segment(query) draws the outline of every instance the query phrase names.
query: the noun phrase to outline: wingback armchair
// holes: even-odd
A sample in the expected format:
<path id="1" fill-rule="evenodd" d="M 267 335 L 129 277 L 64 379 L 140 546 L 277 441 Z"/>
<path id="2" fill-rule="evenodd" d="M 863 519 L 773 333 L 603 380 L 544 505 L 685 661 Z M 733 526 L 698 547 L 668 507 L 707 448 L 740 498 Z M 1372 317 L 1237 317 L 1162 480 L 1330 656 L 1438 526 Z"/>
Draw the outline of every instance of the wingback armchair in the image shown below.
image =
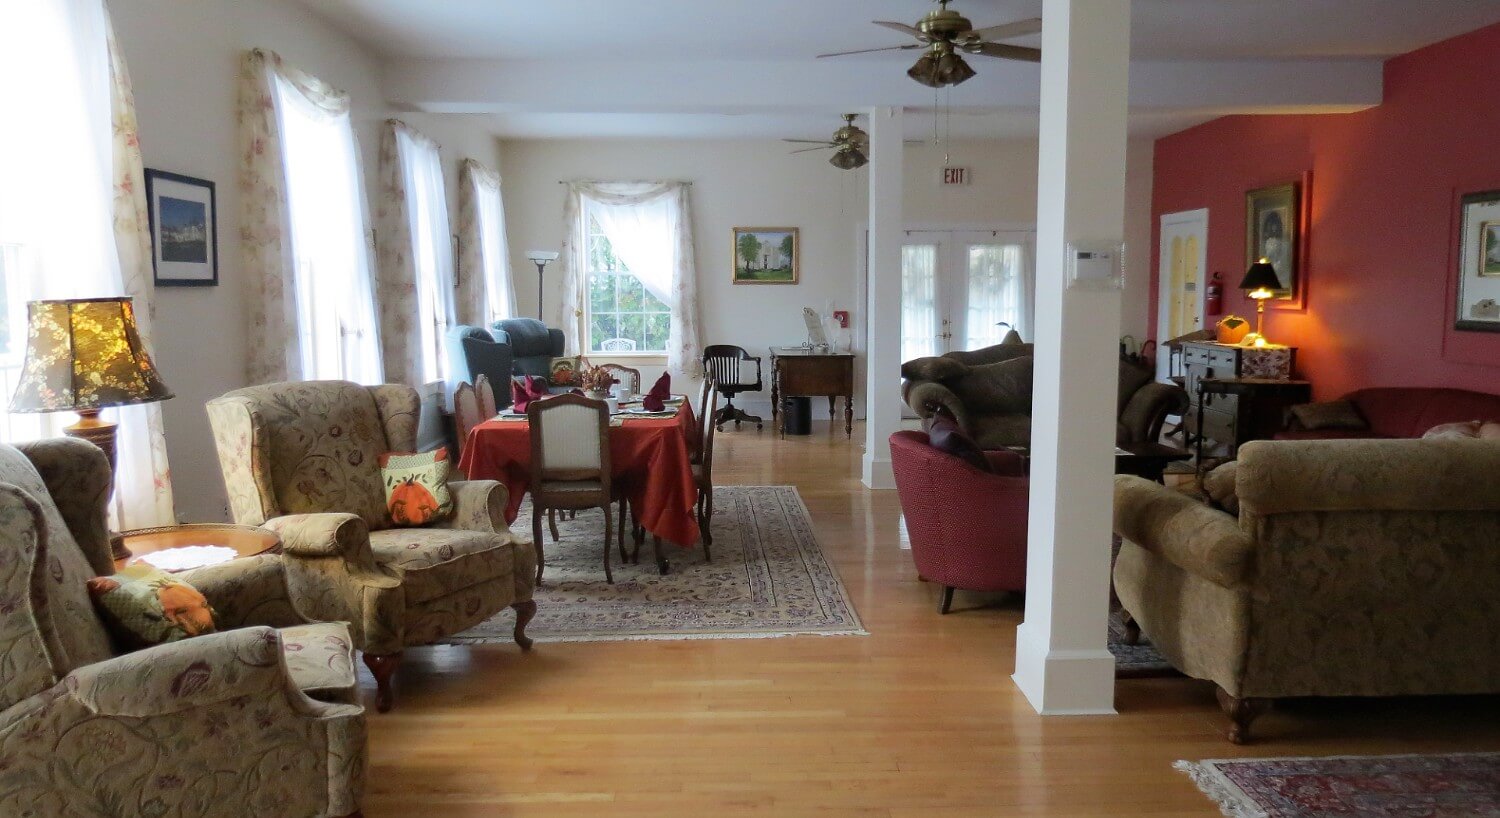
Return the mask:
<path id="1" fill-rule="evenodd" d="M 0 800 L 6 815 L 152 815 L 207 816 L 276 815 L 340 816 L 357 814 L 366 765 L 364 711 L 354 703 L 317 701 L 306 694 L 310 685 L 323 684 L 330 672 L 353 682 L 348 633 L 342 624 L 310 625 L 304 633 L 320 649 L 318 661 L 294 667 L 294 633 L 251 626 L 237 617 L 255 610 L 252 587 L 230 582 L 203 582 L 221 631 L 118 655 L 91 604 L 85 584 L 90 577 L 113 572 L 105 521 L 111 471 L 102 453 L 90 444 L 72 439 L 53 439 L 15 447 L 0 445 L 0 635 L 6 653 L 0 669 Z"/>
<path id="2" fill-rule="evenodd" d="M 515 376 L 549 377 L 551 360 L 564 354 L 565 338 L 562 330 L 549 328 L 540 320 L 528 318 L 513 318 L 495 322 L 492 326 L 491 333 L 497 343 L 508 344 L 512 353 L 512 371 Z"/>
<path id="3" fill-rule="evenodd" d="M 268 384 L 233 391 L 207 404 L 234 519 L 241 524 L 262 525 L 278 532 L 283 540 L 288 585 L 296 608 L 309 618 L 346 620 L 378 687 L 378 707 L 383 713 L 393 705 L 392 681 L 404 647 L 428 644 L 476 625 L 509 605 L 517 611 L 514 639 L 525 650 L 532 644 L 523 631 L 536 609 L 532 596 L 537 562 L 532 542 L 512 536 L 505 519 L 506 489 L 496 481 L 450 481 L 456 508 L 452 518 L 426 528 L 395 528 L 387 510 L 378 458 L 383 452 L 414 452 L 418 398 L 416 390 L 399 384 L 368 387 L 340 380 Z"/>

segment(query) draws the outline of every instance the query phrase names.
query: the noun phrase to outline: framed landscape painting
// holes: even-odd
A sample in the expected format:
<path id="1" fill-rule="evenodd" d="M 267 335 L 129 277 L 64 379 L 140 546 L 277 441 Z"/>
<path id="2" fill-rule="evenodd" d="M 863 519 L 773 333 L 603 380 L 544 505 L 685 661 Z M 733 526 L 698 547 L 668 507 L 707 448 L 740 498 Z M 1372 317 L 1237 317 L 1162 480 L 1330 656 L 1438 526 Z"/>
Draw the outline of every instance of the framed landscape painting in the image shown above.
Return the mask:
<path id="1" fill-rule="evenodd" d="M 145 181 L 155 283 L 159 286 L 216 286 L 218 281 L 215 184 L 210 181 L 152 169 L 145 169 Z"/>
<path id="2" fill-rule="evenodd" d="M 735 227 L 732 231 L 733 284 L 798 284 L 800 276 L 800 244 L 799 229 L 794 227 L 763 228 L 759 227 Z"/>
<path id="3" fill-rule="evenodd" d="M 1500 332 L 1500 190 L 1463 195 L 1460 204 L 1457 296 L 1455 330 Z"/>

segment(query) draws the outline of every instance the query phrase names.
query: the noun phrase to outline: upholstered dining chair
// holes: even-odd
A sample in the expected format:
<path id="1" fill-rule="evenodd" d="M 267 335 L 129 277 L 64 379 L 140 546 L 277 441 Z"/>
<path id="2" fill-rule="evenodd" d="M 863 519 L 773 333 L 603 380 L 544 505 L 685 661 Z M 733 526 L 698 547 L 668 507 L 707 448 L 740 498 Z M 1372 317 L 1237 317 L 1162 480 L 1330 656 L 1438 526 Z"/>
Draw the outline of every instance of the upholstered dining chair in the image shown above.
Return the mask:
<path id="1" fill-rule="evenodd" d="M 613 363 L 605 363 L 598 366 L 612 373 L 618 382 L 629 385 L 631 395 L 640 395 L 642 387 L 642 376 L 640 370 Z"/>
<path id="2" fill-rule="evenodd" d="M 490 380 L 489 375 L 481 374 L 476 377 L 473 386 L 477 396 L 482 420 L 487 420 L 496 416 L 499 410 L 496 388 L 496 384 Z M 511 381 L 505 380 L 505 384 L 508 389 Z"/>
<path id="3" fill-rule="evenodd" d="M 478 391 L 473 385 L 464 382 L 459 384 L 454 393 L 454 422 L 457 441 L 460 450 L 467 445 L 470 431 L 488 418 L 484 413 Z"/>
<path id="4" fill-rule="evenodd" d="M 716 425 L 708 420 L 716 413 L 718 391 L 711 375 L 705 374 L 700 394 L 696 437 L 690 462 L 693 477 L 698 491 L 696 511 L 704 550 L 705 561 L 711 561 L 710 547 L 712 543 L 711 522 L 713 514 L 713 490 L 712 467 Z"/>
<path id="5" fill-rule="evenodd" d="M 498 481 L 449 481 L 455 507 L 452 517 L 422 529 L 395 527 L 387 507 L 379 457 L 386 452 L 414 452 L 418 395 L 405 385 L 364 386 L 340 380 L 268 384 L 235 390 L 207 404 L 234 521 L 275 530 L 282 540 L 286 579 L 294 606 L 308 620 L 348 622 L 355 642 L 378 685 L 378 710 L 386 711 L 394 704 L 393 679 L 405 647 L 430 644 L 481 623 L 509 605 L 516 610 L 515 641 L 525 650 L 532 644 L 523 631 L 537 609 L 532 597 L 537 552 L 530 543 L 512 535 L 505 518 L 507 491 Z"/>
<path id="6" fill-rule="evenodd" d="M 755 423 L 759 430 L 763 425 L 762 418 L 747 413 L 733 405 L 733 398 L 740 393 L 762 391 L 763 383 L 760 357 L 750 355 L 744 348 L 733 345 L 710 345 L 704 348 L 702 359 L 705 371 L 714 381 L 717 389 L 725 398 L 725 405 L 714 413 L 712 423 L 721 429 L 725 422 L 733 421 L 737 429 L 742 421 Z M 755 373 L 753 381 L 742 376 L 742 366 L 753 362 Z"/>
<path id="7" fill-rule="evenodd" d="M 536 583 L 541 583 L 545 563 L 542 534 L 542 515 L 560 510 L 602 509 L 605 518 L 603 558 L 607 581 L 613 583 L 610 550 L 613 531 L 612 508 L 613 494 L 609 440 L 610 414 L 606 403 L 574 394 L 563 394 L 531 402 L 527 410 L 531 445 L 532 538 L 537 545 Z"/>

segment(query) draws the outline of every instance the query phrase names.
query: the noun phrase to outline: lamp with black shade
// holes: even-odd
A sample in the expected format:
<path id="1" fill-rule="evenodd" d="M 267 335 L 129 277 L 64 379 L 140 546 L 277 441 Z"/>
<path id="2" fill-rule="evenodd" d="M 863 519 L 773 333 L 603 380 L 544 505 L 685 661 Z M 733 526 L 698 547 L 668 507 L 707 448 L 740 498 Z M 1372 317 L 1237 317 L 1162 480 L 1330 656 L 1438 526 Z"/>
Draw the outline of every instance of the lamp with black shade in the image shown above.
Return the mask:
<path id="1" fill-rule="evenodd" d="M 1282 286 L 1274 267 L 1267 258 L 1261 258 L 1251 266 L 1238 287 L 1257 303 L 1257 319 L 1255 332 L 1247 335 L 1240 343 L 1244 346 L 1264 347 L 1269 345 L 1262 332 L 1265 305 L 1265 301 L 1273 297 Z"/>

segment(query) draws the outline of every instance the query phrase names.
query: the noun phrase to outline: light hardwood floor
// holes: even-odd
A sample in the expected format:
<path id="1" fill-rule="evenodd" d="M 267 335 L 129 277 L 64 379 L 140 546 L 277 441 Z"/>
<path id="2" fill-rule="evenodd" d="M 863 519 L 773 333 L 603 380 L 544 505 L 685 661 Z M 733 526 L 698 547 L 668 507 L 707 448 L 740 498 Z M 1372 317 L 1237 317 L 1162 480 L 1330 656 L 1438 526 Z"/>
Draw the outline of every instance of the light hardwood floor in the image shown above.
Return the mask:
<path id="1" fill-rule="evenodd" d="M 720 484 L 795 484 L 811 512 L 819 541 L 843 578 L 870 636 L 540 645 L 524 656 L 513 645 L 412 649 L 401 669 L 398 707 L 386 715 L 370 711 L 367 816 L 878 816 L 1212 816 L 1219 812 L 1170 764 L 1179 759 L 1500 749 L 1500 699 L 1293 703 L 1257 721 L 1258 744 L 1237 748 L 1221 738 L 1222 721 L 1210 685 L 1182 678 L 1119 681 L 1116 717 L 1038 718 L 1010 681 L 1019 602 L 959 593 L 952 615 L 937 615 L 937 588 L 921 583 L 901 543 L 896 493 L 864 491 L 858 480 L 861 428 L 851 444 L 821 421 L 811 437 L 782 441 L 748 426 L 718 435 L 715 469 Z M 366 701 L 373 701 L 373 682 L 364 675 Z"/>

